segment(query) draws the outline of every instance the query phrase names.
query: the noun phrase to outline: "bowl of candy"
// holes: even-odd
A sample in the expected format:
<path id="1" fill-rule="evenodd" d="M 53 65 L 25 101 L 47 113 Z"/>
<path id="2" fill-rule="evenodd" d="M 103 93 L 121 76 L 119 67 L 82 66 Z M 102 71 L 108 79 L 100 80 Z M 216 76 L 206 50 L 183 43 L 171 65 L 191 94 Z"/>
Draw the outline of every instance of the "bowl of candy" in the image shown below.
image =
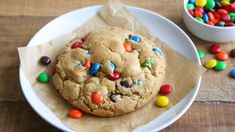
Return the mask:
<path id="1" fill-rule="evenodd" d="M 227 42 L 235 40 L 235 0 L 184 0 L 184 12 L 183 19 L 186 26 L 192 34 L 204 40 L 212 42 Z"/>

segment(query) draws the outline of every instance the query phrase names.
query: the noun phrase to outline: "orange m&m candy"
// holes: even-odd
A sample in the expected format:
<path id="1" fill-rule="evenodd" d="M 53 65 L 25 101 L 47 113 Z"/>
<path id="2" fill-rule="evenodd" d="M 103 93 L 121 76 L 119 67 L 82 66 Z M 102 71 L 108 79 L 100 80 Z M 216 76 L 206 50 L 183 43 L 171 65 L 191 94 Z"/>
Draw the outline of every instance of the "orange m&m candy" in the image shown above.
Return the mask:
<path id="1" fill-rule="evenodd" d="M 220 51 L 220 52 L 216 54 L 216 58 L 219 60 L 223 61 L 228 59 L 228 54 L 222 51 Z"/>
<path id="2" fill-rule="evenodd" d="M 133 50 L 132 46 L 130 46 L 132 45 L 128 43 L 124 43 L 124 47 L 127 52 L 132 52 Z"/>
<path id="3" fill-rule="evenodd" d="M 103 95 L 102 94 L 97 92 L 93 92 L 91 96 L 91 100 L 93 104 L 99 105 L 99 104 L 103 103 L 104 99 Z"/>
<path id="4" fill-rule="evenodd" d="M 83 113 L 80 111 L 76 109 L 72 109 L 69 111 L 69 115 L 70 117 L 75 119 L 82 118 Z"/>
<path id="5" fill-rule="evenodd" d="M 84 67 L 89 68 L 91 67 L 91 61 L 87 61 L 84 63 Z"/>

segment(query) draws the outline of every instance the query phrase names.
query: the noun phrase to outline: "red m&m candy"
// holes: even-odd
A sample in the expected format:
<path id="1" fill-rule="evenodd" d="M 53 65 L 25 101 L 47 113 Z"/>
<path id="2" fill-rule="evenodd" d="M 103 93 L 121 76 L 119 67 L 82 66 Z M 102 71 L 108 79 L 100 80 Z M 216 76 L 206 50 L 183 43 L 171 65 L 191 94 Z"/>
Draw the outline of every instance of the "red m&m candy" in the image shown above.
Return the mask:
<path id="1" fill-rule="evenodd" d="M 120 77 L 120 73 L 116 71 L 113 72 L 113 73 L 109 75 L 109 79 L 113 81 L 118 80 Z"/>
<path id="2" fill-rule="evenodd" d="M 82 42 L 80 41 L 76 41 L 78 42 L 73 43 L 71 48 L 73 49 L 80 48 L 82 44 Z"/>
<path id="3" fill-rule="evenodd" d="M 172 92 L 172 86 L 168 84 L 165 84 L 161 86 L 160 89 L 159 93 L 164 95 L 169 94 Z"/>
<path id="4" fill-rule="evenodd" d="M 210 46 L 210 52 L 213 53 L 217 53 L 221 51 L 220 45 L 216 44 L 214 44 Z"/>

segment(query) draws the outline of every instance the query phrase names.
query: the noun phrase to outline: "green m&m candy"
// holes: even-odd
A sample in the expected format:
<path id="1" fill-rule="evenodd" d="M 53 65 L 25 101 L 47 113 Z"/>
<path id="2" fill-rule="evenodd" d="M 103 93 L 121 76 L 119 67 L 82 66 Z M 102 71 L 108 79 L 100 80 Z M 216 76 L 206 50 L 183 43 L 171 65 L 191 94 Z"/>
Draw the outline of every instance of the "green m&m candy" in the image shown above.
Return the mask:
<path id="1" fill-rule="evenodd" d="M 50 77 L 48 73 L 46 72 L 41 72 L 38 76 L 38 78 L 37 78 L 39 82 L 44 83 L 48 83 L 50 79 Z"/>
<path id="2" fill-rule="evenodd" d="M 215 67 L 213 68 L 217 71 L 221 71 L 225 69 L 226 69 L 227 66 L 226 63 L 225 63 L 222 61 L 217 61 L 217 63 Z"/>
<path id="3" fill-rule="evenodd" d="M 194 4 L 187 4 L 187 10 L 194 10 L 195 7 Z"/>
<path id="4" fill-rule="evenodd" d="M 198 17 L 194 18 L 199 22 L 204 23 L 203 19 Z"/>
<path id="5" fill-rule="evenodd" d="M 213 0 L 207 0 L 207 2 L 205 6 L 207 8 L 214 8 L 215 6 L 215 1 Z"/>
<path id="6" fill-rule="evenodd" d="M 204 52 L 200 50 L 198 50 L 198 55 L 200 59 L 204 58 Z"/>

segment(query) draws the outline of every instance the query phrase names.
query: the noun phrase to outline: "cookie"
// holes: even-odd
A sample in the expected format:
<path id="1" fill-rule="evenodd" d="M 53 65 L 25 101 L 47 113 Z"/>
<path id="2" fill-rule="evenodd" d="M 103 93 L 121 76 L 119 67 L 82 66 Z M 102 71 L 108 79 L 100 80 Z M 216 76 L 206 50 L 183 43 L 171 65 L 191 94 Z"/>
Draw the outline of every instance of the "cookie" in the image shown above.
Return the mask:
<path id="1" fill-rule="evenodd" d="M 103 28 L 100 28 L 90 32 L 85 37 L 76 39 L 71 42 L 60 55 L 56 56 L 55 73 L 53 76 L 53 84 L 63 98 L 75 107 L 87 113 L 98 116 L 109 117 L 120 115 L 137 110 L 147 104 L 158 92 L 165 75 L 165 67 L 166 67 L 164 55 L 160 48 L 157 47 L 156 44 L 137 34 L 131 32 L 127 30 L 115 27 L 107 27 Z"/>

